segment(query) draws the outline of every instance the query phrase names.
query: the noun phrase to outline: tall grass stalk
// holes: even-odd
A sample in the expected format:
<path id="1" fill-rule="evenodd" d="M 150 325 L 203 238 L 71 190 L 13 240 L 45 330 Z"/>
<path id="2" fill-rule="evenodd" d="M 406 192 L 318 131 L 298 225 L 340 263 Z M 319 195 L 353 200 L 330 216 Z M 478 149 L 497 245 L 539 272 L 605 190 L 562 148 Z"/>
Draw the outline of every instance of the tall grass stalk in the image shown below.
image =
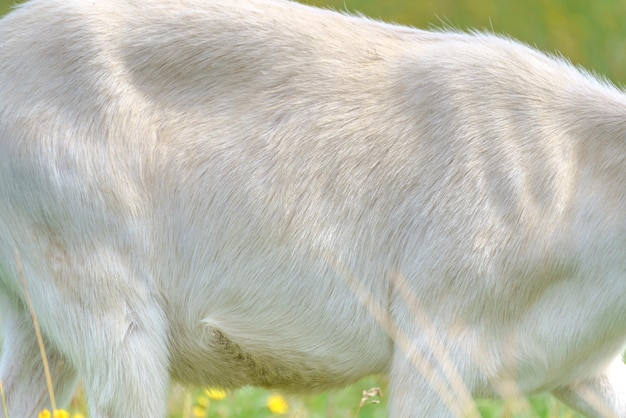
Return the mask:
<path id="1" fill-rule="evenodd" d="M 6 400 L 2 383 L 2 381 L 0 381 L 0 396 L 4 413 L 5 418 L 9 418 L 7 407 Z"/>
<path id="2" fill-rule="evenodd" d="M 34 309 L 29 293 L 27 283 L 24 275 L 22 262 L 18 250 L 15 248 L 15 256 L 17 272 L 22 284 L 26 301 L 28 306 L 35 331 L 42 359 L 51 406 L 53 411 L 57 410 L 52 383 L 52 381 L 42 336 L 37 318 Z"/>
<path id="3" fill-rule="evenodd" d="M 182 417 L 185 418 L 191 418 L 192 416 L 192 405 L 193 401 L 191 393 L 190 393 L 188 389 L 185 393 L 183 409 L 183 413 Z"/>
<path id="4" fill-rule="evenodd" d="M 424 377 L 453 415 L 459 417 L 479 418 L 480 414 L 475 404 L 463 382 L 457 380 L 457 374 L 451 374 L 451 368 L 441 364 L 437 365 L 420 353 L 412 343 L 409 337 L 390 316 L 388 311 L 383 307 L 370 290 L 363 285 L 349 268 L 342 263 L 339 259 L 331 254 L 328 254 L 328 259 L 345 284 L 357 297 L 383 329 L 390 337 L 398 348 L 404 352 L 410 362 Z M 438 356 L 433 360 L 440 362 L 442 356 Z"/>
<path id="5" fill-rule="evenodd" d="M 437 362 L 447 381 L 454 393 L 454 396 L 469 410 L 465 412 L 472 416 L 480 416 L 470 392 L 464 383 L 462 378 L 450 356 L 435 326 L 430 319 L 427 313 L 422 308 L 404 275 L 398 271 L 390 277 L 394 289 L 396 289 L 411 312 L 413 318 L 418 324 L 434 357 L 433 361 Z"/>

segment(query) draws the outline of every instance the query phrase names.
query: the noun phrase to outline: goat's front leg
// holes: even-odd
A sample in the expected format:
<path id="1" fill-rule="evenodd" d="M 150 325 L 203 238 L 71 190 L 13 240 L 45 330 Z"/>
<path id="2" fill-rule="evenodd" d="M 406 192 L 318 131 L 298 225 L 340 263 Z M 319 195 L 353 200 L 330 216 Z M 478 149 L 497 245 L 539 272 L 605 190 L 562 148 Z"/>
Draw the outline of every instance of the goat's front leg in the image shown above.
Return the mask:
<path id="1" fill-rule="evenodd" d="M 33 324 L 28 313 L 15 310 L 7 313 L 3 321 L 4 342 L 0 364 L 0 379 L 4 389 L 9 417 L 36 417 L 39 411 L 44 408 L 51 408 L 42 359 Z M 74 368 L 66 362 L 62 355 L 49 344 L 45 344 L 46 352 L 52 380 L 54 393 L 58 408 L 64 407 L 71 400 L 77 381 L 77 374 Z M 0 418 L 5 418 L 4 409 L 0 407 Z"/>

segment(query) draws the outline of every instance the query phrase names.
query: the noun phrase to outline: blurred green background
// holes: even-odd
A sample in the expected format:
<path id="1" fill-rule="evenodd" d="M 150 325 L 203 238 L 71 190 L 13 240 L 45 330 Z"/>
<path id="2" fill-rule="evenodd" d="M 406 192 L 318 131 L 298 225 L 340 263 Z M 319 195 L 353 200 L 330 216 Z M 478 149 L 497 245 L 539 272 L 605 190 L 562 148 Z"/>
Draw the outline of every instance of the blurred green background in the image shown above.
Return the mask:
<path id="1" fill-rule="evenodd" d="M 478 29 L 507 34 L 547 52 L 558 52 L 572 61 L 605 76 L 620 84 L 626 83 L 626 0 L 303 0 L 307 3 L 328 6 L 340 10 L 358 11 L 366 15 L 385 20 L 427 29 L 449 26 L 460 29 Z"/>
<path id="2" fill-rule="evenodd" d="M 605 76 L 619 84 L 626 84 L 626 0 L 300 0 L 306 3 L 361 13 L 375 18 L 423 28 L 450 26 L 462 29 L 475 28 L 504 33 L 549 52 L 558 52 L 572 61 Z M 0 0 L 0 15 L 8 11 L 15 0 Z"/>

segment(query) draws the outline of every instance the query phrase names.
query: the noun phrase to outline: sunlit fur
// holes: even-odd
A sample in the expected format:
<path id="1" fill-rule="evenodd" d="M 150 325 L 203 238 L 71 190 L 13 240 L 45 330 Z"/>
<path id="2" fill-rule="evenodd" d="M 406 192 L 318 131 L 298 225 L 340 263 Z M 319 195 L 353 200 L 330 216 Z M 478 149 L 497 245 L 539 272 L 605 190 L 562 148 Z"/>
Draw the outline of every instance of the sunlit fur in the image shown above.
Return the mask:
<path id="1" fill-rule="evenodd" d="M 626 95 L 563 62 L 496 35 L 421 31 L 276 0 L 34 0 L 0 21 L 0 288 L 5 338 L 0 370 L 10 417 L 31 417 L 47 400 L 40 356 L 16 267 L 15 250 L 20 254 L 28 287 L 43 332 L 59 405 L 68 401 L 78 375 L 84 380 L 92 418 L 164 417 L 170 380 L 230 388 L 248 384 L 308 392 L 346 384 L 373 372 L 389 376 L 391 418 L 457 416 L 474 411 L 463 391 L 486 396 L 550 391 L 590 416 L 626 416 L 626 372 L 620 357 L 626 341 Z"/>

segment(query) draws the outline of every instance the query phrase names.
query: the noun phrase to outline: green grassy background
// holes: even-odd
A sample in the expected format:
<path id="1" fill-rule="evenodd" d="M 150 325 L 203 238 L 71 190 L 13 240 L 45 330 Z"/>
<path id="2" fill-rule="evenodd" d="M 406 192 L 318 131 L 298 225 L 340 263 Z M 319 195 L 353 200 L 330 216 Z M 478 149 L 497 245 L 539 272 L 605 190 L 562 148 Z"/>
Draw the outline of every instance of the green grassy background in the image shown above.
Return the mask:
<path id="1" fill-rule="evenodd" d="M 439 28 L 448 26 L 460 29 L 474 28 L 504 33 L 549 52 L 559 52 L 573 62 L 605 76 L 621 86 L 626 80 L 626 1 L 620 0 L 302 0 L 307 3 L 360 13 L 379 19 L 426 28 Z M 367 404 L 359 410 L 362 390 L 381 385 L 386 396 L 384 381 L 374 378 L 368 378 L 348 388 L 309 397 L 287 397 L 290 409 L 284 416 L 311 417 L 355 417 L 368 418 L 386 417 L 384 396 L 378 404 Z M 224 400 L 211 400 L 205 416 L 218 417 L 260 417 L 272 415 L 266 404 L 270 392 L 252 388 L 247 388 L 230 394 Z M 478 400 L 478 405 L 484 417 L 577 417 L 549 396 L 532 397 L 526 405 L 517 404 L 512 406 L 502 402 Z M 175 391 L 172 397 L 172 418 L 193 416 L 190 412 L 185 413 L 185 402 L 193 407 L 201 395 L 199 390 L 190 392 Z M 0 15 L 9 10 L 14 1 L 0 0 Z M 75 411 L 83 408 L 80 397 L 74 404 Z"/>

